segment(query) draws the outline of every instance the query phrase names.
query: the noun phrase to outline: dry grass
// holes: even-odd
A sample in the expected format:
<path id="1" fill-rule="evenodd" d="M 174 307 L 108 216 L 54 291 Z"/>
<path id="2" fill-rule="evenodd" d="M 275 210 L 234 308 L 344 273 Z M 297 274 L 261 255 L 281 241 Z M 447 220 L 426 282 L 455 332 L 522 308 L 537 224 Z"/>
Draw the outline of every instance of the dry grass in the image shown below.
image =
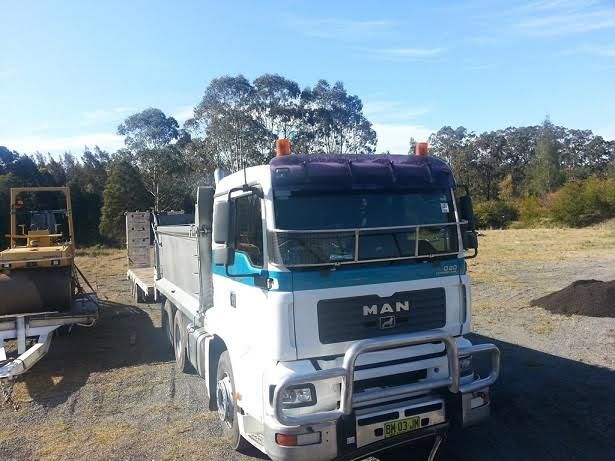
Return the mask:
<path id="1" fill-rule="evenodd" d="M 568 228 L 551 228 L 492 230 L 482 232 L 479 238 L 479 257 L 469 261 L 469 270 L 474 281 L 485 283 L 498 283 L 513 287 L 519 284 L 518 272 L 525 269 L 538 270 L 552 268 L 554 264 L 559 264 L 572 260 L 582 258 L 589 259 L 615 253 L 615 220 L 611 220 L 592 227 L 578 229 Z"/>
<path id="2" fill-rule="evenodd" d="M 480 245 L 481 261 L 497 262 L 502 260 L 513 261 L 530 261 L 535 260 L 552 261 L 570 257 L 590 257 L 595 254 L 603 254 L 607 252 L 612 252 L 615 248 L 615 220 L 611 220 L 601 224 L 585 228 L 546 228 L 495 230 L 484 231 L 480 239 Z"/>

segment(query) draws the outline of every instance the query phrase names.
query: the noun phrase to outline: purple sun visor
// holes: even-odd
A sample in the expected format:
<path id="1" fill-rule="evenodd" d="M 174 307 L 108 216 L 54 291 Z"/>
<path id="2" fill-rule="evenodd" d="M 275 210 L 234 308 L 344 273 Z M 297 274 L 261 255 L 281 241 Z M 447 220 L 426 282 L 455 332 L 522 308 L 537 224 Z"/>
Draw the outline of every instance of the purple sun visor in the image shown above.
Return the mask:
<path id="1" fill-rule="evenodd" d="M 291 155 L 276 157 L 270 161 L 273 188 L 281 190 L 350 190 L 407 189 L 422 190 L 455 188 L 456 184 L 452 173 L 447 163 L 432 157 L 397 155 Z"/>

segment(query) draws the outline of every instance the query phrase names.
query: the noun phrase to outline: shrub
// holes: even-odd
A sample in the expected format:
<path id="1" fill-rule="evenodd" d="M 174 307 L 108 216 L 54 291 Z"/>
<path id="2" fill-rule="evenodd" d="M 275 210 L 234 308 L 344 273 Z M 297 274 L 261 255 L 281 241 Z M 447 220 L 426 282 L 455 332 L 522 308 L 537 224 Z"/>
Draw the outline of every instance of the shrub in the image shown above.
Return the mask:
<path id="1" fill-rule="evenodd" d="M 505 228 L 518 216 L 515 208 L 506 202 L 499 200 L 492 200 L 477 204 L 474 208 L 475 219 L 479 228 Z"/>
<path id="2" fill-rule="evenodd" d="M 528 226 L 534 225 L 546 217 L 547 212 L 544 205 L 538 197 L 530 196 L 519 200 L 517 207 L 520 219 L 523 225 Z"/>
<path id="3" fill-rule="evenodd" d="M 550 208 L 550 214 L 554 221 L 563 225 L 577 227 L 590 224 L 600 220 L 615 216 L 615 179 L 601 179 L 593 177 L 582 181 L 572 181 L 568 183 L 557 192 Z"/>

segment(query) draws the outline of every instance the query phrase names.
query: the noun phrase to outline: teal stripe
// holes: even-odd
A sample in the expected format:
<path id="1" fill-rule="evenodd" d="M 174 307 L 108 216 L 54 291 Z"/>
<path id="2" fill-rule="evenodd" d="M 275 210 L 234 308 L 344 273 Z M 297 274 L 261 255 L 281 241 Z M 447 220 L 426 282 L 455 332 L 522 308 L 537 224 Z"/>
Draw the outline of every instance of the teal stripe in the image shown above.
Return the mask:
<path id="1" fill-rule="evenodd" d="M 268 271 L 253 267 L 245 254 L 236 252 L 234 265 L 229 267 L 229 274 L 254 274 L 265 275 L 278 281 L 276 291 L 290 291 L 311 290 L 344 287 L 418 280 L 454 275 L 462 275 L 466 273 L 466 264 L 464 258 L 454 258 L 440 261 L 428 262 L 409 262 L 402 264 L 374 265 L 361 267 L 341 266 L 331 270 L 327 269 L 297 270 L 290 272 Z M 254 279 L 250 277 L 242 277 L 234 280 L 247 285 L 254 286 Z M 226 276 L 224 266 L 213 265 L 213 272 L 219 275 Z"/>
<path id="2" fill-rule="evenodd" d="M 234 264 L 228 267 L 229 274 L 248 274 L 263 275 L 267 274 L 267 271 L 261 268 L 253 267 L 246 254 L 241 252 L 235 252 Z M 227 277 L 225 266 L 216 264 L 212 262 L 212 272 L 215 274 Z M 240 283 L 252 286 L 254 286 L 254 277 L 233 277 L 234 280 Z M 213 257 L 212 261 L 216 259 Z"/>

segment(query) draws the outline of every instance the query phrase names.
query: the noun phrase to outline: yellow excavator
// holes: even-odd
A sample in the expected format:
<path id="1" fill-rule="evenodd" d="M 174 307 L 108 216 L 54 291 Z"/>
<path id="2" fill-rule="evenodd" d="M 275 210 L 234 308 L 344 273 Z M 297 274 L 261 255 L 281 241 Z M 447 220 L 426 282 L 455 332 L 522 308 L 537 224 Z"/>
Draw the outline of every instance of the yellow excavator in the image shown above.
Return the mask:
<path id="1" fill-rule="evenodd" d="M 90 325 L 98 318 L 98 305 L 94 291 L 89 283 L 74 263 L 75 253 L 75 244 L 70 191 L 68 187 L 23 187 L 10 189 L 10 233 L 6 236 L 9 240 L 9 248 L 0 252 L 0 379 L 23 373 L 47 352 L 53 331 L 63 326 L 70 327 L 75 324 Z M 17 357 L 8 357 L 5 350 L 5 340 L 17 340 Z M 27 339 L 35 339 L 34 347 L 26 347 Z M 63 201 L 57 202 L 58 195 L 63 196 Z M 58 203 L 64 203 L 64 208 L 57 208 Z M 82 288 L 85 283 L 89 290 Z"/>

